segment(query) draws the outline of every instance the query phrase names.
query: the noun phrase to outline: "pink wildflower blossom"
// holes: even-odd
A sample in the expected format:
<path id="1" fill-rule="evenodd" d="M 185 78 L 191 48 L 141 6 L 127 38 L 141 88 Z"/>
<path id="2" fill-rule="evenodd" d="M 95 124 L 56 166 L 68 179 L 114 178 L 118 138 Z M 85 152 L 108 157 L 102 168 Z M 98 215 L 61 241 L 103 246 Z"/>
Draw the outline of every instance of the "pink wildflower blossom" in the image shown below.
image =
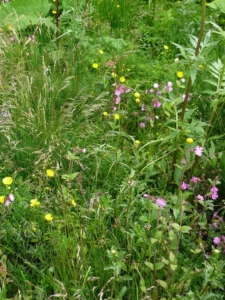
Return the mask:
<path id="1" fill-rule="evenodd" d="M 158 100 L 157 98 L 153 103 L 153 106 L 156 108 L 160 108 L 161 106 L 161 104 Z"/>
<path id="2" fill-rule="evenodd" d="M 181 185 L 181 189 L 184 190 L 188 189 L 189 187 L 189 185 L 183 181 Z"/>
<path id="3" fill-rule="evenodd" d="M 203 196 L 199 194 L 198 196 L 197 194 L 197 199 L 201 201 L 204 201 L 204 197 Z"/>
<path id="4" fill-rule="evenodd" d="M 219 245 L 221 243 L 221 239 L 219 237 L 215 237 L 213 240 L 213 241 L 215 245 Z"/>
<path id="5" fill-rule="evenodd" d="M 198 156 L 200 157 L 201 155 L 202 157 L 203 149 L 201 146 L 196 146 L 194 150 L 194 153 Z"/>
<path id="6" fill-rule="evenodd" d="M 140 127 L 145 128 L 146 124 L 145 126 L 145 122 L 141 122 L 140 125 Z"/>
<path id="7" fill-rule="evenodd" d="M 193 176 L 190 180 L 192 182 L 196 184 L 201 180 L 197 177 Z"/>
<path id="8" fill-rule="evenodd" d="M 156 203 L 159 207 L 163 207 L 162 208 L 166 206 L 166 201 L 163 199 L 162 198 L 158 198 L 156 201 Z"/>

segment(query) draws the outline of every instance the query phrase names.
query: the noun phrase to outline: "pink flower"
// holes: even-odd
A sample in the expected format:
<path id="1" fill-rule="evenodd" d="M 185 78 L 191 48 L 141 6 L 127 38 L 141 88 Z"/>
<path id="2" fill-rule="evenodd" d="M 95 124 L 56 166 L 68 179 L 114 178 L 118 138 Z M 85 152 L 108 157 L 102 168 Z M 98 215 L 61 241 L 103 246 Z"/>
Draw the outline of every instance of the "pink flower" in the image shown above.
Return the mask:
<path id="1" fill-rule="evenodd" d="M 212 222 L 212 226 L 215 228 L 218 228 L 218 223 L 214 222 L 213 224 Z"/>
<path id="2" fill-rule="evenodd" d="M 213 240 L 213 241 L 215 245 L 219 245 L 221 243 L 221 239 L 219 237 L 215 237 Z"/>
<path id="3" fill-rule="evenodd" d="M 172 87 L 168 87 L 168 92 L 172 92 L 173 90 L 173 88 Z"/>
<path id="4" fill-rule="evenodd" d="M 150 116 L 146 116 L 146 119 L 147 121 L 150 120 Z"/>
<path id="5" fill-rule="evenodd" d="M 218 198 L 218 194 L 216 193 L 212 193 L 211 196 L 212 199 L 215 200 Z"/>
<path id="6" fill-rule="evenodd" d="M 128 93 L 132 90 L 130 89 L 129 88 L 125 90 L 125 93 Z"/>
<path id="7" fill-rule="evenodd" d="M 197 177 L 193 176 L 190 180 L 192 182 L 196 184 L 201 180 Z"/>
<path id="8" fill-rule="evenodd" d="M 148 198 L 150 196 L 147 194 L 143 194 L 144 199 L 145 198 Z"/>
<path id="9" fill-rule="evenodd" d="M 156 204 L 160 207 L 162 208 L 166 206 L 166 201 L 164 199 L 160 198 L 159 197 L 156 201 Z"/>
<path id="10" fill-rule="evenodd" d="M 203 149 L 201 146 L 196 146 L 194 150 L 194 153 L 198 156 L 200 157 L 201 155 L 202 157 Z"/>
<path id="11" fill-rule="evenodd" d="M 87 151 L 86 148 L 83 148 L 81 151 L 84 153 L 88 152 Z"/>
<path id="12" fill-rule="evenodd" d="M 115 95 L 118 96 L 119 96 L 124 93 L 125 87 L 123 86 L 119 86 L 117 90 L 115 91 Z"/>
<path id="13" fill-rule="evenodd" d="M 172 88 L 172 82 L 168 82 L 167 85 L 168 87 Z"/>
<path id="14" fill-rule="evenodd" d="M 117 109 L 116 106 L 113 106 L 112 109 L 113 110 L 115 111 Z"/>
<path id="15" fill-rule="evenodd" d="M 197 199 L 201 201 L 204 201 L 204 197 L 203 196 L 199 194 L 198 196 L 197 194 Z"/>
<path id="16" fill-rule="evenodd" d="M 213 187 L 210 189 L 212 193 L 217 193 L 218 192 L 218 188 L 214 186 L 215 187 Z"/>
<path id="17" fill-rule="evenodd" d="M 134 186 L 136 182 L 135 180 L 132 180 L 130 186 Z"/>
<path id="18" fill-rule="evenodd" d="M 161 107 L 161 103 L 156 99 L 153 103 L 153 105 L 156 109 L 157 108 Z"/>
<path id="19" fill-rule="evenodd" d="M 162 94 L 161 93 L 161 91 L 159 90 L 155 93 L 158 95 Z"/>
<path id="20" fill-rule="evenodd" d="M 182 165 L 186 165 L 186 161 L 185 158 L 181 158 L 183 159 L 181 161 Z"/>
<path id="21" fill-rule="evenodd" d="M 152 89 L 149 90 L 150 93 L 154 93 L 154 90 Z"/>
<path id="22" fill-rule="evenodd" d="M 145 122 L 141 122 L 140 125 L 140 127 L 145 128 L 146 124 L 145 126 Z"/>
<path id="23" fill-rule="evenodd" d="M 119 104 L 121 99 L 120 96 L 117 96 L 115 99 L 115 104 L 118 105 Z"/>
<path id="24" fill-rule="evenodd" d="M 181 185 L 181 189 L 184 190 L 188 189 L 189 187 L 189 185 L 183 181 Z"/>

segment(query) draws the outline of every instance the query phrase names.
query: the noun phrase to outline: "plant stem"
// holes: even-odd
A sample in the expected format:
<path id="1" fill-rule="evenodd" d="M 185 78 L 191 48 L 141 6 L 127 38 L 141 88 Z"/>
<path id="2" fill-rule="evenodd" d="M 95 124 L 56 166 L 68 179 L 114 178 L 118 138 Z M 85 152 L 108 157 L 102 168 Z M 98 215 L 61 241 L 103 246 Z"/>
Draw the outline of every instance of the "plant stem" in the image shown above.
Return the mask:
<path id="1" fill-rule="evenodd" d="M 202 10 L 201 23 L 200 30 L 198 38 L 198 40 L 195 51 L 195 56 L 197 57 L 199 53 L 200 49 L 200 45 L 202 40 L 205 26 L 206 6 L 206 0 L 202 0 Z M 187 105 L 190 92 L 190 90 L 192 83 L 191 78 L 189 78 L 189 79 L 186 90 L 185 94 L 185 98 L 183 103 L 181 117 L 181 121 L 185 120 L 184 119 L 185 112 Z"/>
<path id="2" fill-rule="evenodd" d="M 55 15 L 56 21 L 56 28 L 57 26 L 56 35 L 56 43 L 58 47 L 59 40 L 58 42 L 59 31 L 58 33 L 59 29 L 59 0 L 56 0 L 56 17 Z"/>

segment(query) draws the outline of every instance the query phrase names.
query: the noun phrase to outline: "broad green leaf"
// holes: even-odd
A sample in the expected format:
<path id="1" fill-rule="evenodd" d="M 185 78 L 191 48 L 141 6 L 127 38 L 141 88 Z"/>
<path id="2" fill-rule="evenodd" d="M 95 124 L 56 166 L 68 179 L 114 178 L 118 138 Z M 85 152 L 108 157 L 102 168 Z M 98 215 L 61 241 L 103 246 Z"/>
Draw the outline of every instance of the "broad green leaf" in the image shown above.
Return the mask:
<path id="1" fill-rule="evenodd" d="M 148 262 L 144 262 L 144 264 L 152 270 L 154 270 L 154 265 L 152 263 Z"/>
<path id="2" fill-rule="evenodd" d="M 155 265 L 155 269 L 158 270 L 162 269 L 164 267 L 164 263 L 160 262 L 157 262 Z"/>
<path id="3" fill-rule="evenodd" d="M 181 227 L 180 225 L 176 223 L 171 223 L 173 224 L 169 224 L 178 231 L 180 231 Z"/>
<path id="4" fill-rule="evenodd" d="M 177 269 L 177 265 L 171 264 L 170 263 L 170 267 L 172 271 L 175 271 Z"/>
<path id="5" fill-rule="evenodd" d="M 167 282 L 160 280 L 156 280 L 159 285 L 165 289 L 168 287 Z"/>
<path id="6" fill-rule="evenodd" d="M 16 0 L 0 6 L 0 26 L 2 27 L 7 26 L 15 27 L 21 30 L 22 30 L 31 25 L 35 25 L 39 23 L 40 22 L 40 18 L 46 16 L 49 12 L 51 7 L 51 3 L 47 0 Z"/>
<path id="7" fill-rule="evenodd" d="M 223 13 L 225 13 L 225 1 L 223 0 L 216 0 L 211 3 L 207 3 L 206 5 L 211 7 L 212 8 L 216 10 L 219 10 Z"/>
<path id="8" fill-rule="evenodd" d="M 182 226 L 181 228 L 181 232 L 184 233 L 189 233 L 189 232 L 191 229 L 191 227 L 187 226 Z"/>

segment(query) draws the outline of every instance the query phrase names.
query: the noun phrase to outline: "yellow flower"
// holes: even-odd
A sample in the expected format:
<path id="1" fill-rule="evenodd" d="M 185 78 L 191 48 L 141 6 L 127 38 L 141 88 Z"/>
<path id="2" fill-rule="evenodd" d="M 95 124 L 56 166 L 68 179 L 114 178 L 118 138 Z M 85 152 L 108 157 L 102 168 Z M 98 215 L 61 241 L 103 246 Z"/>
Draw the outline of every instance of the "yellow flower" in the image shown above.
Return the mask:
<path id="1" fill-rule="evenodd" d="M 112 72 L 111 76 L 112 74 L 112 78 L 116 78 L 117 76 L 118 75 L 114 72 Z"/>
<path id="2" fill-rule="evenodd" d="M 95 69 L 96 69 L 100 66 L 96 63 L 95 63 L 91 66 Z"/>
<path id="3" fill-rule="evenodd" d="M 183 72 L 179 71 L 178 70 L 177 75 L 180 79 L 181 78 L 184 76 Z"/>
<path id="4" fill-rule="evenodd" d="M 73 199 L 71 202 L 72 206 L 74 206 L 74 207 L 78 205 L 76 203 Z"/>
<path id="5" fill-rule="evenodd" d="M 13 27 L 9 25 L 8 27 L 8 31 L 9 29 L 10 31 L 14 28 Z"/>
<path id="6" fill-rule="evenodd" d="M 2 181 L 4 185 L 11 185 L 13 181 L 13 178 L 11 177 L 5 177 L 5 179 L 4 177 Z"/>
<path id="7" fill-rule="evenodd" d="M 179 60 L 179 58 L 175 58 L 175 60 L 173 61 L 178 62 Z"/>
<path id="8" fill-rule="evenodd" d="M 39 203 L 38 199 L 32 199 L 30 202 L 30 207 L 40 206 L 38 205 L 40 205 L 40 201 Z"/>
<path id="9" fill-rule="evenodd" d="M 116 5 L 117 8 L 121 8 L 120 7 L 119 3 L 118 5 Z"/>
<path id="10" fill-rule="evenodd" d="M 104 117 L 105 116 L 108 116 L 108 113 L 107 112 L 103 112 Z"/>
<path id="11" fill-rule="evenodd" d="M 135 101 L 137 104 L 140 103 L 140 98 L 136 98 Z"/>
<path id="12" fill-rule="evenodd" d="M 103 55 L 102 54 L 105 52 L 103 50 L 99 50 L 99 54 Z"/>
<path id="13" fill-rule="evenodd" d="M 5 197 L 6 196 L 0 196 L 0 203 L 4 203 Z"/>
<path id="14" fill-rule="evenodd" d="M 199 65 L 200 70 L 201 69 L 204 69 L 204 66 L 203 65 Z"/>
<path id="15" fill-rule="evenodd" d="M 187 138 L 186 141 L 188 144 L 192 144 L 194 142 L 193 138 Z"/>
<path id="16" fill-rule="evenodd" d="M 55 175 L 55 171 L 51 169 L 47 169 L 46 171 L 46 175 L 49 177 L 54 177 Z"/>
<path id="17" fill-rule="evenodd" d="M 140 145 L 140 141 L 139 140 L 135 140 L 135 145 L 138 146 Z"/>
<path id="18" fill-rule="evenodd" d="M 134 94 L 135 99 L 136 98 L 140 98 L 140 93 L 136 92 Z"/>
<path id="19" fill-rule="evenodd" d="M 56 10 L 52 10 L 52 14 L 57 14 L 57 11 Z"/>
<path id="20" fill-rule="evenodd" d="M 115 120 L 119 120 L 120 119 L 120 115 L 119 114 L 115 114 L 114 116 Z"/>
<path id="21" fill-rule="evenodd" d="M 126 70 L 129 72 L 132 70 L 129 68 Z"/>
<path id="22" fill-rule="evenodd" d="M 167 50 L 169 50 L 169 47 L 166 45 L 164 45 L 164 49 Z"/>
<path id="23" fill-rule="evenodd" d="M 120 77 L 120 82 L 123 83 L 126 81 L 125 77 L 121 76 L 123 77 Z"/>
<path id="24" fill-rule="evenodd" d="M 49 213 L 45 215 L 45 220 L 49 221 L 50 223 L 53 219 L 53 218 L 52 214 Z"/>
<path id="25" fill-rule="evenodd" d="M 53 0 L 51 1 L 56 2 L 56 0 Z"/>

